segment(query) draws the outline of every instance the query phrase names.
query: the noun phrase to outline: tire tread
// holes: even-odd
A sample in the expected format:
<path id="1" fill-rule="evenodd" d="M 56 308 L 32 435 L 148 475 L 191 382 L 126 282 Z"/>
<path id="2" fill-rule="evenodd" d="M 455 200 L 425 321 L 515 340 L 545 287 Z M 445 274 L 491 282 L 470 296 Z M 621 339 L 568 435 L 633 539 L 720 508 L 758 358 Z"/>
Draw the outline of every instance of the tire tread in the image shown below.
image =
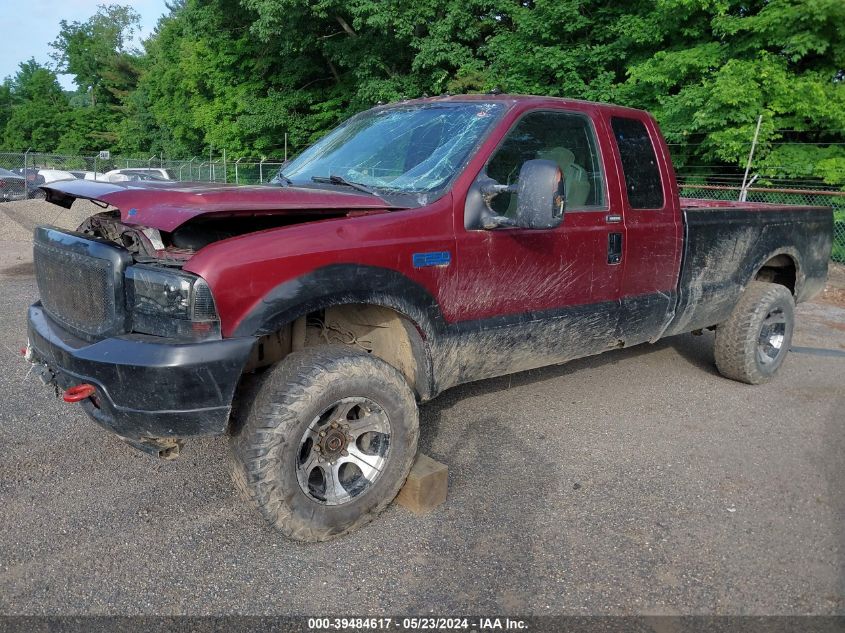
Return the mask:
<path id="1" fill-rule="evenodd" d="M 761 384 L 770 380 L 776 371 L 768 375 L 760 371 L 756 362 L 756 346 L 760 323 L 775 302 L 786 299 L 792 304 L 792 295 L 786 287 L 775 283 L 753 281 L 746 288 L 733 310 L 728 320 L 718 325 L 716 332 L 714 354 L 718 370 L 725 377 L 749 384 Z M 790 344 L 788 339 L 785 344 Z"/>
<path id="2" fill-rule="evenodd" d="M 413 454 L 403 476 L 389 491 L 387 501 L 378 505 L 374 511 L 366 513 L 340 531 L 329 528 L 321 529 L 293 515 L 276 492 L 276 483 L 273 471 L 277 464 L 272 454 L 288 449 L 288 443 L 300 441 L 290 431 L 298 422 L 295 412 L 311 408 L 325 387 L 315 375 L 364 373 L 373 380 L 381 380 L 397 389 L 401 395 L 407 412 L 413 416 L 409 441 L 415 455 L 419 432 L 417 408 L 413 393 L 402 375 L 386 362 L 363 351 L 339 345 L 326 345 L 295 352 L 265 374 L 248 398 L 252 398 L 242 429 L 232 438 L 230 446 L 233 458 L 232 478 L 236 488 L 254 504 L 267 521 L 290 538 L 309 542 L 323 541 L 349 533 L 369 522 L 383 510 L 401 489 L 413 461 Z"/>

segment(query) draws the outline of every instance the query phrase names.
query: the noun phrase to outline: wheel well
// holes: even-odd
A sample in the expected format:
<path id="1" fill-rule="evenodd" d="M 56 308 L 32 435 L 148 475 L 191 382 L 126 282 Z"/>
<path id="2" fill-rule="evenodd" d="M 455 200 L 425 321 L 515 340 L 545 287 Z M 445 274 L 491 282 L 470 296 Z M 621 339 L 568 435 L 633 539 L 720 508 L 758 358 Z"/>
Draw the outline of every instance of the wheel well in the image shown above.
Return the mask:
<path id="1" fill-rule="evenodd" d="M 292 352 L 308 347 L 330 344 L 339 344 L 362 349 L 377 356 L 400 371 L 421 400 L 431 398 L 429 363 L 425 345 L 419 331 L 411 320 L 393 309 L 382 306 L 369 304 L 345 304 L 325 308 L 306 314 L 285 325 L 278 331 L 259 338 L 245 371 L 249 372 L 276 363 Z"/>
<path id="2" fill-rule="evenodd" d="M 797 274 L 797 267 L 793 258 L 786 254 L 780 254 L 772 257 L 759 269 L 755 277 L 755 280 L 780 284 L 788 288 L 793 295 L 795 295 Z"/>

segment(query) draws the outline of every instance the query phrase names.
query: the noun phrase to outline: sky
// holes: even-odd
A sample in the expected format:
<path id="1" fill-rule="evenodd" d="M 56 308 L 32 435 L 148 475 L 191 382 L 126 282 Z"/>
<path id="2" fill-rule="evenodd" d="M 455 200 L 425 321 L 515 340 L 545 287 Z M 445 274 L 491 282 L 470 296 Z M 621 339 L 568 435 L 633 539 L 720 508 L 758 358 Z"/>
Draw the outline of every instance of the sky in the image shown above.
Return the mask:
<path id="1" fill-rule="evenodd" d="M 164 0 L 0 0 L 0 10 L 3 26 L 0 42 L 0 80 L 17 72 L 19 63 L 33 57 L 42 64 L 53 63 L 49 56 L 52 50 L 48 45 L 58 36 L 60 20 L 85 21 L 96 12 L 98 4 L 118 4 L 131 5 L 141 16 L 141 38 L 147 37 L 153 30 L 160 16 L 167 12 Z M 75 89 L 71 76 L 60 74 L 59 81 L 65 89 Z M 140 45 L 140 39 L 136 39 L 135 45 Z"/>

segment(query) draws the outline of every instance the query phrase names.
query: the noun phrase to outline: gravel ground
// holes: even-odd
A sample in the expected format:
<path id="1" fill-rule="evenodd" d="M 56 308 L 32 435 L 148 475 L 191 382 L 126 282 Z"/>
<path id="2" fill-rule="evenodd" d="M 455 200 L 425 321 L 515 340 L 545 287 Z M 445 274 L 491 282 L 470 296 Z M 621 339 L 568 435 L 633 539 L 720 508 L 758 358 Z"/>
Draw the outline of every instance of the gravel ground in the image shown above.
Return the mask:
<path id="1" fill-rule="evenodd" d="M 192 441 L 177 462 L 159 462 L 126 446 L 32 379 L 17 351 L 25 341 L 25 307 L 37 296 L 26 244 L 20 241 L 27 223 L 0 212 L 0 297 L 0 354 L 4 359 L 0 388 L 7 395 L 0 409 L 0 614 L 405 614 L 409 613 L 628 614 L 845 614 L 845 354 L 845 308 L 822 302 L 800 306 L 795 344 L 804 351 L 791 354 L 778 379 L 753 388 L 718 377 L 712 362 L 712 335 L 675 337 L 649 345 L 453 389 L 421 409 L 421 450 L 449 466 L 450 486 L 448 503 L 422 519 L 393 504 L 376 522 L 349 537 L 323 545 L 297 545 L 272 532 L 230 486 L 225 438 Z"/>

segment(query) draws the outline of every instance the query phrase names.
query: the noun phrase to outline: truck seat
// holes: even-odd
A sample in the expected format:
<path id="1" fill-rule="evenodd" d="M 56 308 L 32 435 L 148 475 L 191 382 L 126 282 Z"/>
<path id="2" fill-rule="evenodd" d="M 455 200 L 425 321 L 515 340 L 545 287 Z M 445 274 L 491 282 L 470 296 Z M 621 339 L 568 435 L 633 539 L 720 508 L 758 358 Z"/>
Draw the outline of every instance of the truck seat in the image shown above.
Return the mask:
<path id="1" fill-rule="evenodd" d="M 590 183 L 585 169 L 574 162 L 574 155 L 572 151 L 564 147 L 556 147 L 539 151 L 536 158 L 554 161 L 558 164 L 565 178 L 566 201 L 567 207 L 579 208 L 585 205 L 590 193 Z"/>

